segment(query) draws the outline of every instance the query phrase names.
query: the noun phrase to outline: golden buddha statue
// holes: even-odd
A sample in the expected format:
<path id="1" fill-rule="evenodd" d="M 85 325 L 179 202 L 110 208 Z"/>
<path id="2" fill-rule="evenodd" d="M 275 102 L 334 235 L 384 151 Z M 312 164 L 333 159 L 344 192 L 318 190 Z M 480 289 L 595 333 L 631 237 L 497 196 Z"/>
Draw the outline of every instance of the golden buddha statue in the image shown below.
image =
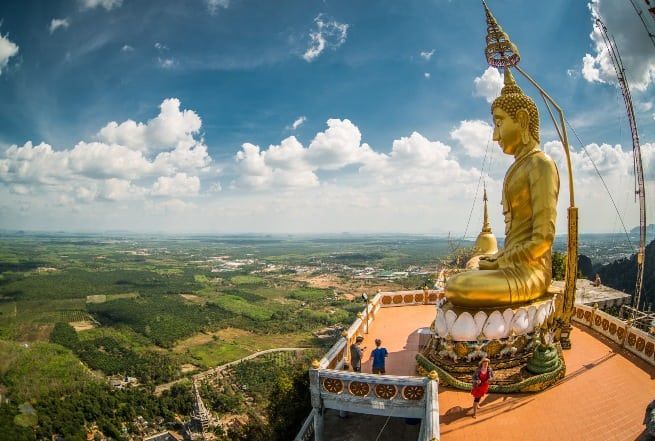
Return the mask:
<path id="1" fill-rule="evenodd" d="M 505 224 L 505 248 L 493 255 L 480 257 L 478 270 L 471 270 L 460 273 L 448 279 L 446 286 L 446 296 L 455 306 L 468 307 L 506 307 L 533 301 L 545 294 L 551 282 L 551 249 L 555 233 L 556 212 L 559 189 L 559 175 L 554 161 L 539 148 L 539 114 L 534 101 L 524 93 L 516 83 L 507 66 L 501 95 L 491 105 L 494 126 L 493 139 L 498 142 L 504 153 L 514 156 L 514 162 L 507 171 L 504 179 L 502 201 Z"/>

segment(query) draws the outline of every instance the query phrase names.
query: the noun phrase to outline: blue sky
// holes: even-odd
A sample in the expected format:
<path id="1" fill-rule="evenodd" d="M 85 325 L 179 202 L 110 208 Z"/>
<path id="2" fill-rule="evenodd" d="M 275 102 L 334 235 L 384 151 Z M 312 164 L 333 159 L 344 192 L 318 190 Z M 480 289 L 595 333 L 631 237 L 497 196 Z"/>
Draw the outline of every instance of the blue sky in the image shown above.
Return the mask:
<path id="1" fill-rule="evenodd" d="M 3 2 L 0 6 L 0 226 L 6 228 L 90 230 L 101 229 L 184 232 L 463 232 L 473 201 L 473 230 L 479 229 L 479 177 L 483 171 L 494 204 L 500 200 L 500 184 L 508 162 L 492 143 L 483 164 L 490 120 L 487 96 L 497 86 L 498 76 L 488 71 L 483 54 L 486 25 L 479 1 L 299 1 L 195 0 L 180 1 L 104 0 L 67 0 L 43 2 Z M 489 6 L 522 53 L 522 65 L 559 101 L 621 202 L 631 198 L 630 140 L 621 100 L 592 26 L 592 11 L 603 17 L 618 42 L 631 78 L 649 179 L 655 162 L 652 76 L 655 71 L 655 50 L 628 2 L 554 0 L 546 2 L 491 0 Z M 579 200 L 583 231 L 614 231 L 618 220 L 583 154 L 579 152 Z M 557 160 L 555 133 L 542 112 L 542 144 Z M 493 205 L 492 226 L 500 233 L 503 220 Z M 636 223 L 635 207 L 624 203 L 628 224 Z"/>

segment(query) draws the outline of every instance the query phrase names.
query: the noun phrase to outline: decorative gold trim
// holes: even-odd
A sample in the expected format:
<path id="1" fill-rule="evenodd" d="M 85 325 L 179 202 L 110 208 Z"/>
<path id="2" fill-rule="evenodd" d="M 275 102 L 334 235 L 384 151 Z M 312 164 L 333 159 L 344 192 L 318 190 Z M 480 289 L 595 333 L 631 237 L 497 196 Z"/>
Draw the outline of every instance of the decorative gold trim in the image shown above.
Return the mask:
<path id="1" fill-rule="evenodd" d="M 377 384 L 374 389 L 376 396 L 383 399 L 390 399 L 394 397 L 397 393 L 397 388 L 395 385 L 387 384 Z"/>
<path id="2" fill-rule="evenodd" d="M 329 393 L 339 394 L 343 391 L 344 387 L 343 381 L 338 379 L 332 378 L 325 378 L 323 381 L 323 386 L 326 391 L 331 392 Z"/>
<path id="3" fill-rule="evenodd" d="M 404 399 L 409 400 L 417 401 L 422 399 L 425 393 L 424 386 L 419 386 L 409 385 L 404 387 L 402 391 L 402 395 Z"/>
<path id="4" fill-rule="evenodd" d="M 370 387 L 367 383 L 356 381 L 351 381 L 348 387 L 349 392 L 353 395 L 361 397 L 368 395 L 370 391 Z"/>

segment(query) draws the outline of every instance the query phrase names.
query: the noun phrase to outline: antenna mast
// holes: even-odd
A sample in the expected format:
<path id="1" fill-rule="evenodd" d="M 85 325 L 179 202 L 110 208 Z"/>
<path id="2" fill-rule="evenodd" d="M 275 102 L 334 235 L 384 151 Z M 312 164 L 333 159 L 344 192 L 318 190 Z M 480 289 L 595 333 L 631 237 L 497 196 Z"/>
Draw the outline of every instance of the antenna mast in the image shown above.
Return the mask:
<path id="1" fill-rule="evenodd" d="M 646 233 L 646 210 L 644 177 L 639 137 L 637 129 L 636 119 L 629 86 L 627 78 L 625 74 L 625 69 L 614 38 L 609 35 L 607 28 L 600 18 L 596 18 L 595 24 L 600 30 L 612 62 L 623 97 L 627 112 L 632 137 L 633 155 L 633 164 L 635 180 L 635 198 L 638 198 L 640 209 L 640 236 L 639 249 L 636 256 L 637 266 L 637 275 L 634 294 L 631 305 L 639 311 L 643 286 Z M 649 33 L 652 40 L 653 35 Z"/>

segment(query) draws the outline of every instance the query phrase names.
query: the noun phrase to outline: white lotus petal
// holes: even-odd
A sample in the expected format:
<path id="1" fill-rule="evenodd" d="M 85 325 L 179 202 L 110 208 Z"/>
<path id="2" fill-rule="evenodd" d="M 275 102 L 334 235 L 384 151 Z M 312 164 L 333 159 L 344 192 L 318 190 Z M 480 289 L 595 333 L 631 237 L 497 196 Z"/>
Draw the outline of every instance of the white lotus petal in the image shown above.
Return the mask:
<path id="1" fill-rule="evenodd" d="M 454 340 L 459 341 L 474 341 L 477 339 L 476 326 L 475 320 L 474 320 L 472 315 L 468 312 L 463 312 L 457 319 L 453 326 L 451 330 L 451 334 Z"/>
<path id="2" fill-rule="evenodd" d="M 479 336 L 482 331 L 483 327 L 487 319 L 487 314 L 483 311 L 479 311 L 475 314 L 474 318 L 476 325 L 476 331 Z"/>
<path id="3" fill-rule="evenodd" d="M 499 311 L 494 311 L 489 317 L 486 322 L 483 329 L 485 337 L 488 339 L 496 339 L 501 338 L 506 332 L 507 327 L 504 319 L 502 315 Z"/>
<path id="4" fill-rule="evenodd" d="M 454 324 L 457 318 L 457 316 L 455 312 L 451 310 L 449 310 L 445 313 L 445 317 L 449 333 L 451 331 Z"/>

